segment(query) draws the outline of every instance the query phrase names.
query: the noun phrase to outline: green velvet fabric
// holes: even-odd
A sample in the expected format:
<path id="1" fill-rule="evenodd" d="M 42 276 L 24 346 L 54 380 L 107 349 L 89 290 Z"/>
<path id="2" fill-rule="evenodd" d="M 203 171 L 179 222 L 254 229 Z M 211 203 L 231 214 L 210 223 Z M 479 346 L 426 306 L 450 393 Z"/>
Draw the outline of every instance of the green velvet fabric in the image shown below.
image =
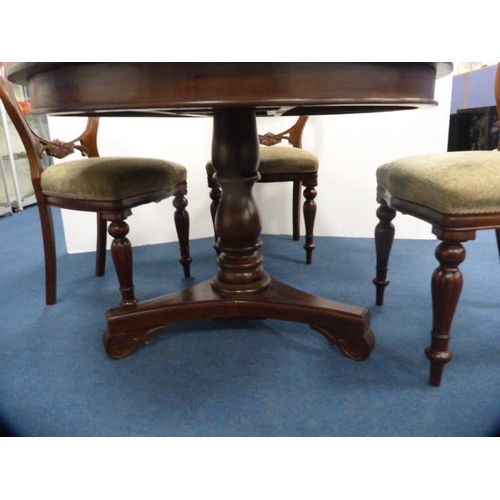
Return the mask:
<path id="1" fill-rule="evenodd" d="M 317 172 L 319 164 L 318 158 L 314 154 L 299 148 L 279 146 L 262 146 L 260 149 L 260 156 L 259 171 L 262 173 L 276 174 L 274 173 L 292 173 Z M 207 173 L 213 173 L 213 165 L 211 161 L 206 164 Z"/>
<path id="2" fill-rule="evenodd" d="M 420 204 L 446 214 L 472 214 L 500 212 L 500 151 L 467 151 L 415 156 L 399 159 L 383 165 L 377 169 L 377 181 L 379 186 L 388 190 L 393 197 Z"/>
<path id="3" fill-rule="evenodd" d="M 152 192 L 166 188 L 171 196 L 181 182 L 186 180 L 186 169 L 178 164 L 158 159 L 123 157 L 105 157 L 103 158 L 90 158 L 56 164 L 49 167 L 42 173 L 41 184 L 44 194 L 67 198 L 83 200 L 116 201 Z"/>

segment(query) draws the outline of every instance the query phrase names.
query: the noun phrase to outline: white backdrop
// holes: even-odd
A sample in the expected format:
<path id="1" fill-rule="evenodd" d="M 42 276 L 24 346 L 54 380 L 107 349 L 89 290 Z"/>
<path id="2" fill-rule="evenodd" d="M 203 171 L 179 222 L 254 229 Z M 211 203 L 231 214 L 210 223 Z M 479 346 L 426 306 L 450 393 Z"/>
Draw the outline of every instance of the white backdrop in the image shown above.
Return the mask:
<path id="1" fill-rule="evenodd" d="M 425 153 L 444 152 L 447 148 L 452 79 L 451 74 L 436 82 L 435 98 L 440 103 L 437 107 L 416 110 L 339 116 L 312 116 L 306 126 L 302 146 L 319 156 L 320 165 L 315 232 L 317 236 L 372 237 L 376 222 L 375 171 L 378 165 L 401 156 Z M 205 163 L 210 156 L 212 123 L 210 118 L 103 118 L 100 125 L 99 146 L 101 155 L 147 156 L 165 158 L 183 164 L 188 170 L 188 209 L 191 221 L 191 239 L 213 236 L 209 209 L 210 201 L 205 172 Z M 176 241 L 171 198 L 159 203 L 136 208 L 128 221 L 131 228 L 129 238 L 134 246 L 172 241 Z M 263 233 L 291 234 L 291 183 L 279 184 L 256 184 L 254 194 L 261 210 Z M 95 249 L 95 215 L 87 213 L 63 210 L 63 219 L 68 253 L 91 251 Z M 432 238 L 429 225 L 410 217 L 399 214 L 395 221 L 397 238 Z M 70 117 L 50 117 L 49 122 L 52 138 L 70 139 L 81 131 L 85 119 Z M 296 119 L 292 118 L 259 118 L 259 132 L 283 130 Z"/>

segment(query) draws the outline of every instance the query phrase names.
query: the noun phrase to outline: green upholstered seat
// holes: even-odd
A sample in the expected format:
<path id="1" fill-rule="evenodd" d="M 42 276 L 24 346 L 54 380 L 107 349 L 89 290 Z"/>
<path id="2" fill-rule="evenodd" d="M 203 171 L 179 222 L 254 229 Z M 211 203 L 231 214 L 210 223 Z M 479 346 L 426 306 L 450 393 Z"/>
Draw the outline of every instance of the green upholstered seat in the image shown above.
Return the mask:
<path id="1" fill-rule="evenodd" d="M 403 158 L 382 165 L 377 171 L 378 191 L 388 190 L 392 197 L 422 205 L 445 214 L 459 214 L 463 215 L 484 214 L 500 212 L 500 151 L 461 151 L 438 154 L 421 155 Z"/>
<path id="2" fill-rule="evenodd" d="M 309 172 L 313 173 L 318 171 L 319 161 L 315 155 L 305 150 L 298 148 L 279 146 L 262 146 L 260 149 L 260 156 L 259 171 L 262 173 L 272 174 L 285 173 L 299 173 Z M 207 173 L 213 173 L 213 165 L 210 160 L 207 164 Z"/>
<path id="3" fill-rule="evenodd" d="M 173 162 L 157 159 L 126 157 L 98 157 L 65 162 L 54 165 L 44 170 L 41 176 L 41 184 L 43 193 L 48 196 L 54 196 L 82 200 L 116 201 L 157 191 L 166 188 L 168 196 L 173 195 L 181 183 L 186 181 L 186 169 L 182 166 Z"/>
<path id="4" fill-rule="evenodd" d="M 268 174 L 291 173 L 317 172 L 319 164 L 318 158 L 308 151 L 298 148 L 291 148 L 283 146 L 276 146 L 272 147 L 266 146 L 260 147 L 259 171 Z M 214 169 L 211 159 L 207 164 L 207 173 L 213 173 Z"/>
<path id="5" fill-rule="evenodd" d="M 297 148 L 279 146 L 269 147 L 265 146 L 260 148 L 260 161 L 259 170 L 268 173 L 292 173 L 317 172 L 319 163 L 318 158 L 313 154 L 303 149 Z"/>

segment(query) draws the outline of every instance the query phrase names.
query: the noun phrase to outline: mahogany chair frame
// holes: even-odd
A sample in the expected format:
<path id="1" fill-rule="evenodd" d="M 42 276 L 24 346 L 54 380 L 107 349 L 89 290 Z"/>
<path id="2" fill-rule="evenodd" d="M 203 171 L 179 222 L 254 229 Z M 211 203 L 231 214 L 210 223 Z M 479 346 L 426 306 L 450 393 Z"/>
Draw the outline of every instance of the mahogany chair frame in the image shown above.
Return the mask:
<path id="1" fill-rule="evenodd" d="M 111 251 L 122 294 L 121 305 L 131 305 L 139 302 L 134 294 L 132 248 L 127 236 L 130 228 L 125 221 L 132 213 L 131 209 L 143 204 L 160 201 L 171 196 L 166 187 L 160 187 L 155 191 L 139 196 L 124 198 L 118 201 L 81 200 L 45 195 L 41 185 L 41 177 L 45 167 L 42 161 L 44 154 L 60 159 L 79 151 L 82 156 L 92 158 L 99 157 L 97 138 L 99 117 L 89 117 L 82 135 L 68 142 L 41 138 L 30 128 L 5 77 L 3 64 L 0 63 L 0 98 L 20 137 L 25 148 L 30 168 L 30 173 L 40 217 L 44 251 L 46 290 L 46 305 L 56 304 L 57 298 L 57 273 L 55 235 L 51 206 L 74 210 L 95 212 L 97 216 L 96 276 L 102 276 L 105 272 L 107 231 L 113 238 Z M 189 216 L 186 210 L 187 183 L 184 181 L 177 186 L 173 201 L 175 209 L 174 219 L 179 240 L 181 256 L 179 260 L 183 267 L 184 275 L 189 278 L 191 260 L 189 249 Z"/>
<path id="2" fill-rule="evenodd" d="M 431 224 L 433 233 L 441 241 L 435 252 L 439 265 L 433 273 L 431 283 L 433 310 L 433 321 L 430 345 L 424 350 L 430 362 L 430 372 L 429 383 L 436 387 L 441 385 L 444 367 L 452 358 L 452 352 L 448 349 L 451 336 L 451 326 L 463 285 L 463 276 L 459 267 L 467 255 L 462 243 L 475 239 L 477 230 L 495 229 L 498 248 L 500 255 L 500 214 L 454 215 L 444 214 L 421 205 L 397 198 L 387 190 L 378 186 L 377 199 L 380 205 L 377 211 L 379 222 L 375 229 L 375 239 L 377 260 L 376 275 L 373 281 L 376 287 L 376 305 L 382 305 L 384 301 L 384 292 L 389 282 L 387 278 L 389 258 L 394 238 L 395 230 L 392 223 L 397 211 L 416 217 Z M 495 80 L 495 95 L 499 119 L 500 119 L 500 64 L 499 62 Z"/>

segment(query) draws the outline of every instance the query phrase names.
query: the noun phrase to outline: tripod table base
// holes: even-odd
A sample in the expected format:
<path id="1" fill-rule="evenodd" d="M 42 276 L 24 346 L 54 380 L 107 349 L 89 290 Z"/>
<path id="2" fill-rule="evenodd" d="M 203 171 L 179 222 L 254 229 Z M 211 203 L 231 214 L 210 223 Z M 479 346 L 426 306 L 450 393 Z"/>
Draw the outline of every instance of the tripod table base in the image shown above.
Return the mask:
<path id="1" fill-rule="evenodd" d="M 343 353 L 353 360 L 366 360 L 376 343 L 370 327 L 370 312 L 366 309 L 329 300 L 303 292 L 275 280 L 271 279 L 269 286 L 263 291 L 229 296 L 223 296 L 212 288 L 212 279 L 181 291 L 133 305 L 111 309 L 107 312 L 108 328 L 103 339 L 107 354 L 116 360 L 132 354 L 141 344 L 147 344 L 154 335 L 164 329 L 167 324 L 193 320 L 239 318 L 252 319 L 273 319 L 305 323 L 326 337 L 331 343 L 336 344 Z"/>

